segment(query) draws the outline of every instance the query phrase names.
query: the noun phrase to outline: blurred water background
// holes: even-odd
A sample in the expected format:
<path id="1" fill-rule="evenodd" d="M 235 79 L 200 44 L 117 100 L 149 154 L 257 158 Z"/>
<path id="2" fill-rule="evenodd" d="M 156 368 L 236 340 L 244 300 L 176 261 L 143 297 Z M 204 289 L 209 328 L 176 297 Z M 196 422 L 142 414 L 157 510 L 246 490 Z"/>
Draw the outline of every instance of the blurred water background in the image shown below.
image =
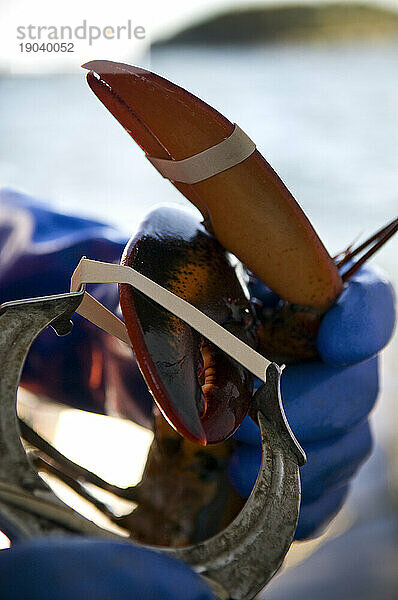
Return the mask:
<path id="1" fill-rule="evenodd" d="M 292 191 L 332 254 L 341 250 L 361 234 L 368 235 L 395 216 L 398 204 L 398 39 L 303 43 L 221 47 L 165 47 L 154 50 L 140 62 L 200 96 L 245 130 Z M 4 76 L 0 78 L 0 184 L 46 199 L 60 210 L 107 220 L 131 235 L 138 220 L 157 202 L 187 203 L 172 186 L 156 173 L 139 149 L 87 88 L 83 72 L 74 75 Z M 398 590 L 396 567 L 398 563 L 396 505 L 398 451 L 396 442 L 398 373 L 396 360 L 398 352 L 396 341 L 384 352 L 381 397 L 373 418 L 377 449 L 360 474 L 333 538 L 325 541 L 321 549 L 296 568 L 287 570 L 271 585 L 265 597 L 270 599 L 295 598 L 345 598 L 392 599 Z M 397 241 L 393 241 L 372 261 L 383 267 L 398 289 Z M 313 543 L 309 555 L 317 548 Z"/>
<path id="2" fill-rule="evenodd" d="M 263 47 L 234 47 L 218 49 L 180 47 L 154 51 L 141 62 L 197 94 L 244 128 L 296 197 L 332 253 L 341 249 L 361 233 L 369 233 L 393 216 L 398 204 L 398 41 L 373 44 L 367 42 L 275 45 Z M 142 153 L 88 89 L 82 72 L 77 75 L 0 77 L 0 183 L 49 200 L 62 211 L 81 213 L 109 221 L 131 233 L 133 226 L 155 202 L 186 202 L 175 189 L 155 172 Z M 378 259 L 389 268 L 394 268 L 394 253 L 391 244 Z"/>

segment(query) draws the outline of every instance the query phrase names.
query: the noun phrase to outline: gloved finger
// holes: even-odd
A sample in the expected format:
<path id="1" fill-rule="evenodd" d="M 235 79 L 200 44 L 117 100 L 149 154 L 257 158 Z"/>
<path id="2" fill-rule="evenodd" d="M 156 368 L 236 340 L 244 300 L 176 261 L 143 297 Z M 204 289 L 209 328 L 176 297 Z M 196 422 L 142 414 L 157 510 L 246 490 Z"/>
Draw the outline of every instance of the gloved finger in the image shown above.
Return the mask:
<path id="1" fill-rule="evenodd" d="M 231 481 L 236 490 L 242 497 L 247 498 L 250 494 L 253 488 L 261 464 L 262 454 L 262 450 L 260 445 L 241 444 L 233 453 L 228 464 L 228 473 Z"/>
<path id="2" fill-rule="evenodd" d="M 313 502 L 323 495 L 327 490 L 347 482 L 352 478 L 369 455 L 372 448 L 372 438 L 368 421 L 353 429 L 347 434 L 326 442 L 311 444 L 304 447 L 307 457 L 307 462 L 300 470 L 302 489 L 302 504 Z"/>
<path id="3" fill-rule="evenodd" d="M 343 434 L 364 420 L 374 405 L 378 394 L 378 358 L 374 357 L 365 362 L 350 367 L 342 368 L 332 367 L 318 361 L 311 362 L 299 365 L 292 365 L 285 369 L 282 375 L 281 384 L 283 402 L 288 421 L 295 435 L 302 445 L 335 437 Z"/>
<path id="4" fill-rule="evenodd" d="M 249 416 L 246 416 L 241 424 L 234 434 L 233 438 L 243 443 L 258 446 L 261 444 L 261 439 L 260 432 L 259 428 Z"/>
<path id="5" fill-rule="evenodd" d="M 280 301 L 280 297 L 258 278 L 254 276 L 250 277 L 249 290 L 251 298 L 255 298 L 261 302 L 262 307 L 273 307 Z"/>
<path id="6" fill-rule="evenodd" d="M 303 445 L 335 437 L 343 434 L 364 420 L 373 407 L 378 395 L 378 359 L 375 357 L 363 363 L 349 367 L 331 367 L 319 361 L 315 361 L 287 367 L 282 373 L 281 382 L 282 400 L 289 423 L 297 439 Z M 234 434 L 234 438 L 244 443 L 256 445 L 260 444 L 259 427 L 247 416 Z"/>
<path id="7" fill-rule="evenodd" d="M 295 535 L 295 540 L 302 540 L 319 536 L 330 522 L 337 514 L 344 503 L 351 487 L 347 484 L 327 491 L 323 496 L 314 502 L 302 505 L 300 511 L 298 523 Z"/>
<path id="8" fill-rule="evenodd" d="M 75 600 L 81 598 L 100 600 L 130 600 L 135 597 L 144 600 L 214 600 L 214 596 L 206 585 L 186 564 L 159 553 L 122 542 L 107 542 L 97 539 L 71 538 L 43 538 L 19 544 L 0 552 L 0 590 L 7 590 L 7 600 L 41 600 L 45 597 L 60 600 Z"/>
<path id="9" fill-rule="evenodd" d="M 359 270 L 353 277 L 335 304 L 322 319 L 317 340 L 318 351 L 323 361 L 329 365 L 340 366 L 354 364 L 370 358 L 380 351 L 388 342 L 393 332 L 395 320 L 395 298 L 392 286 L 381 271 L 373 267 L 366 266 Z"/>
<path id="10" fill-rule="evenodd" d="M 300 470 L 302 489 L 302 503 L 312 503 L 327 492 L 327 490 L 347 482 L 354 475 L 371 451 L 372 442 L 369 424 L 367 421 L 346 434 L 325 442 L 306 445 L 304 449 L 307 455 L 307 462 Z M 229 476 L 237 492 L 244 497 L 248 497 L 252 491 L 261 463 L 262 454 L 260 445 L 243 444 L 234 451 L 229 464 Z"/>

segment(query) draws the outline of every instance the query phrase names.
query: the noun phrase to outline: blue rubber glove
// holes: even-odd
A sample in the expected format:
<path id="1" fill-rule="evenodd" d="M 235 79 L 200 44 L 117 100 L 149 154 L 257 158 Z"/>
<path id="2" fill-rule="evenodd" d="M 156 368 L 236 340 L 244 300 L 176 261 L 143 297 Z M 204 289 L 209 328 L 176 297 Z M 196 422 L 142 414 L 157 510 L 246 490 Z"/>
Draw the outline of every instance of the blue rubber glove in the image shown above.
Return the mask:
<path id="1" fill-rule="evenodd" d="M 303 503 L 296 538 L 301 539 L 316 534 L 336 513 L 346 497 L 350 480 L 372 448 L 367 416 L 375 401 L 378 389 L 377 358 L 373 358 L 389 340 L 394 322 L 393 293 L 390 285 L 374 270 L 366 268 L 355 276 L 336 304 L 324 318 L 319 332 L 318 347 L 322 361 L 292 366 L 285 370 L 282 379 L 282 390 L 286 412 L 295 433 L 307 452 L 308 464 L 302 469 Z M 124 236 L 105 224 L 86 219 L 59 214 L 36 199 L 8 190 L 1 190 L 0 195 L 0 275 L 1 301 L 67 291 L 71 273 L 82 255 L 106 261 L 118 261 L 126 240 Z M 105 411 L 106 379 L 98 388 L 89 386 L 90 356 L 106 351 L 104 364 L 114 363 L 120 373 L 116 385 L 121 406 L 116 408 L 132 419 L 144 425 L 150 421 L 152 400 L 138 371 L 132 368 L 132 360 L 124 368 L 119 357 L 108 348 L 109 336 L 103 337 L 99 330 L 77 316 L 73 332 L 65 338 L 58 338 L 49 330 L 43 332 L 30 351 L 22 379 L 24 383 L 56 400 L 88 410 Z M 247 418 L 236 435 L 243 442 L 231 461 L 230 474 L 241 495 L 248 495 L 254 483 L 260 460 L 258 428 Z M 96 289 L 95 296 L 113 311 L 118 305 L 117 288 L 103 286 Z M 266 304 L 273 305 L 278 297 L 258 281 L 252 292 Z M 49 355 L 52 359 L 52 377 L 41 377 Z"/>
<path id="2" fill-rule="evenodd" d="M 49 538 L 15 544 L 11 549 L 0 551 L 0 597 L 9 600 L 73 600 L 83 598 L 89 600 L 129 600 L 136 598 L 142 600 L 210 600 L 214 597 L 203 581 L 196 576 L 188 566 L 158 553 L 121 542 L 109 542 L 71 537 L 67 538 Z M 66 292 L 69 288 L 70 276 L 82 255 L 105 261 L 119 262 L 127 238 L 111 227 L 99 222 L 58 213 L 38 200 L 11 190 L 1 190 L 0 195 L 0 302 L 22 298 Z M 22 380 L 57 400 L 89 410 L 103 412 L 106 393 L 105 386 L 89 388 L 90 354 L 100 351 L 105 353 L 106 363 L 114 358 L 108 346 L 109 338 L 82 319 L 75 316 L 73 332 L 65 338 L 58 338 L 50 329 L 43 332 L 30 351 Z M 131 407 L 129 417 L 143 424 L 151 419 L 152 399 L 131 358 L 125 370 L 121 358 L 116 355 L 114 359 L 120 372 L 118 394 L 123 399 L 123 388 L 128 389 Z M 94 294 L 114 312 L 118 306 L 117 286 L 98 286 Z M 42 375 L 50 357 L 53 367 L 44 380 Z M 4 529 L 9 532 L 9 526 L 5 522 Z"/>
<path id="3" fill-rule="evenodd" d="M 372 441 L 368 417 L 378 395 L 378 354 L 391 338 L 395 319 L 393 288 L 378 270 L 366 266 L 355 275 L 336 303 L 323 318 L 318 335 L 317 344 L 321 360 L 289 366 L 283 371 L 281 383 L 282 396 L 287 417 L 293 431 L 307 453 L 307 464 L 301 469 L 302 489 L 302 503 L 296 538 L 300 540 L 318 535 L 338 512 L 348 493 L 351 479 L 371 452 Z M 230 476 L 238 492 L 245 497 L 249 495 L 257 475 L 261 459 L 259 428 L 247 417 L 234 436 L 241 442 L 230 461 Z M 276 296 L 258 281 L 253 288 L 253 295 L 268 305 L 275 303 Z"/>
<path id="4" fill-rule="evenodd" d="M 0 551 L 0 583 L 1 597 L 10 600 L 41 600 L 45 598 L 50 600 L 133 600 L 214 600 L 214 596 L 204 582 L 184 563 L 147 549 L 136 547 L 124 542 L 113 542 L 94 539 L 70 537 L 60 538 L 43 538 L 15 545 L 8 549 Z"/>
<path id="5" fill-rule="evenodd" d="M 90 219 L 60 213 L 44 202 L 12 190 L 0 190 L 0 303 L 11 300 L 63 293 L 69 291 L 71 275 L 83 255 L 101 261 L 118 263 L 128 237 L 109 225 Z M 75 313 L 73 317 L 74 328 L 68 336 L 60 338 L 49 328 L 42 332 L 30 350 L 21 379 L 22 385 L 35 392 L 67 405 L 85 410 L 103 413 L 108 411 L 127 417 L 144 426 L 150 427 L 152 422 L 152 398 L 135 362 L 128 356 L 121 356 L 117 342 Z M 117 285 L 98 285 L 90 292 L 114 313 L 118 310 L 119 301 Z M 92 384 L 91 373 L 95 361 L 103 365 L 100 380 Z M 51 356 L 51 370 L 46 367 Z M 112 387 L 112 395 L 106 392 Z M 113 400 L 110 406 L 110 395 Z"/>

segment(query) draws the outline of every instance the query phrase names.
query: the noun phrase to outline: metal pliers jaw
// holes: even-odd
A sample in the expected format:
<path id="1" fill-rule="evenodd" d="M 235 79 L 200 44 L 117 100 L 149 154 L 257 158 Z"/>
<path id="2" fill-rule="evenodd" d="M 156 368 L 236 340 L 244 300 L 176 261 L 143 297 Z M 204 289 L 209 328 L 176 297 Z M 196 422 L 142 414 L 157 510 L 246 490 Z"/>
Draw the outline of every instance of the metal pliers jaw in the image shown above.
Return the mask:
<path id="1" fill-rule="evenodd" d="M 156 549 L 186 562 L 209 582 L 218 598 L 238 600 L 250 600 L 260 591 L 279 569 L 293 539 L 298 519 L 300 500 L 300 486 L 299 467 L 305 463 L 305 455 L 290 429 L 283 410 L 280 393 L 281 369 L 273 363 L 267 368 L 266 381 L 254 395 L 253 402 L 257 410 L 262 442 L 262 464 L 254 487 L 242 511 L 226 529 L 210 539 L 189 547 Z M 39 476 L 27 456 L 20 439 L 16 410 L 16 396 L 23 366 L 31 345 L 40 332 L 51 325 L 59 335 L 66 335 L 72 329 L 71 317 L 81 303 L 85 292 L 83 288 L 78 292 L 5 303 L 0 308 L 0 362 L 2 369 L 0 380 L 0 525 L 14 543 L 39 535 L 55 533 L 77 533 L 109 538 L 125 539 L 102 529 L 61 502 Z"/>

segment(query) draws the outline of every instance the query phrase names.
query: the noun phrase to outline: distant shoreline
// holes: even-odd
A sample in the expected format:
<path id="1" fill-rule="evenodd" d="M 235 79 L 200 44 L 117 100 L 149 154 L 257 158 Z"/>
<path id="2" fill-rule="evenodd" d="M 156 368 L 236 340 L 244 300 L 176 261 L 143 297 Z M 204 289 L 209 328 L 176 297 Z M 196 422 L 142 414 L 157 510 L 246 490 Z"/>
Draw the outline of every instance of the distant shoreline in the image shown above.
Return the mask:
<path id="1" fill-rule="evenodd" d="M 153 48 L 175 45 L 231 45 L 269 43 L 293 41 L 311 41 L 335 39 L 344 40 L 367 38 L 383 38 L 398 37 L 398 12 L 374 5 L 345 2 L 333 2 L 325 4 L 300 5 L 292 3 L 291 5 L 255 7 L 222 12 L 184 29 L 169 38 L 160 40 L 153 44 Z"/>

